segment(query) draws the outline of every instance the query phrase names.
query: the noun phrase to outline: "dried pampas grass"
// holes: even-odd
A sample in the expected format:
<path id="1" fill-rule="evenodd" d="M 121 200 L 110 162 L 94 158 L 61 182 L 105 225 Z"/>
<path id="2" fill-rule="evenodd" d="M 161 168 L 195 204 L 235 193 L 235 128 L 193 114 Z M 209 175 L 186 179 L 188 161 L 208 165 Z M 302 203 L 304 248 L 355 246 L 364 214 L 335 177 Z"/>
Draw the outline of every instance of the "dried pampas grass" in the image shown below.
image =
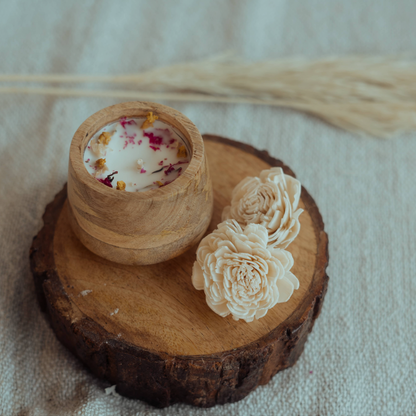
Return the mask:
<path id="1" fill-rule="evenodd" d="M 360 134 L 389 138 L 400 133 L 416 129 L 416 61 L 406 57 L 391 58 L 358 56 L 329 58 L 317 60 L 291 59 L 246 63 L 227 55 L 203 61 L 179 64 L 131 75 L 109 76 L 94 76 L 61 74 L 39 75 L 0 75 L 0 82 L 82 83 L 125 84 L 129 89 L 89 89 L 49 87 L 45 88 L 0 86 L 0 93 L 14 93 L 43 94 L 63 96 L 87 96 L 160 101 L 161 100 L 260 104 L 291 108 L 312 114 L 340 128 Z"/>

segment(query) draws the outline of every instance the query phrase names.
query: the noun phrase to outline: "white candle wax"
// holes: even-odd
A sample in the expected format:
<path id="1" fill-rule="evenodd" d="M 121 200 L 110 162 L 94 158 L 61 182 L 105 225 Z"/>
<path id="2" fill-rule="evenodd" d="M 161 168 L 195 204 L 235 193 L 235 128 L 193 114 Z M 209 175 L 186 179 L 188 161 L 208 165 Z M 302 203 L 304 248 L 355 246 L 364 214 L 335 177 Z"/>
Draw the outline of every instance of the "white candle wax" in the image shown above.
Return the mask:
<path id="1" fill-rule="evenodd" d="M 182 134 L 176 129 L 161 121 L 153 121 L 153 126 L 145 129 L 141 128 L 146 118 L 123 118 L 119 121 L 105 126 L 92 137 L 85 150 L 84 157 L 84 164 L 89 173 L 105 185 L 116 188 L 118 182 L 124 182 L 126 191 L 135 192 L 145 191 L 167 185 L 180 176 L 190 163 L 190 151 L 188 143 L 181 138 Z"/>

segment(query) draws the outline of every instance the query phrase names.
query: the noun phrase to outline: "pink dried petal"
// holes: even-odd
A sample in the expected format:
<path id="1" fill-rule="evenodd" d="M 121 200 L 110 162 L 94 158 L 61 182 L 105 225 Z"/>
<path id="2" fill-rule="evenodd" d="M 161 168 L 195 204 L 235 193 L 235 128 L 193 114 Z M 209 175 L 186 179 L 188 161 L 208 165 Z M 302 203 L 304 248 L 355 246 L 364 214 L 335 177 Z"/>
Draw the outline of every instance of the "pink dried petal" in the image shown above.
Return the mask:
<path id="1" fill-rule="evenodd" d="M 127 121 L 126 117 L 123 117 L 120 121 L 121 126 L 122 124 L 123 129 L 126 129 L 126 125 L 138 124 L 133 120 L 131 120 Z"/>
<path id="2" fill-rule="evenodd" d="M 168 170 L 167 168 L 164 172 L 166 174 L 164 175 L 169 175 L 169 173 L 173 172 L 175 169 L 173 165 L 171 164 L 169 164 Z"/>
<path id="3" fill-rule="evenodd" d="M 162 136 L 163 139 L 165 143 L 168 143 L 172 138 L 172 133 L 168 128 L 164 129 L 157 128 L 153 130 L 160 136 Z"/>
<path id="4" fill-rule="evenodd" d="M 163 137 L 157 136 L 156 136 L 151 132 L 146 132 L 144 129 L 143 131 L 143 136 L 149 138 L 149 144 L 161 145 L 163 142 Z"/>
<path id="5" fill-rule="evenodd" d="M 108 178 L 107 176 L 105 179 L 99 179 L 97 178 L 98 181 L 111 188 L 113 188 L 112 184 Z"/>

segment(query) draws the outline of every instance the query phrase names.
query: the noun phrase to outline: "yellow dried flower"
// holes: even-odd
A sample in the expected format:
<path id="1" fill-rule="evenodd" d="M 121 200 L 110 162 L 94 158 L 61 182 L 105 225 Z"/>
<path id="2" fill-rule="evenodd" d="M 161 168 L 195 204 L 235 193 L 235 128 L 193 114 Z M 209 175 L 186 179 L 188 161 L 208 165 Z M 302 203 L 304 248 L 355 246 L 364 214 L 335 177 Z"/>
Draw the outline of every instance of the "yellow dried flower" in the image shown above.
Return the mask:
<path id="1" fill-rule="evenodd" d="M 117 181 L 117 185 L 116 189 L 119 190 L 125 190 L 126 186 L 125 182 L 123 181 Z"/>
<path id="2" fill-rule="evenodd" d="M 183 145 L 178 148 L 177 157 L 180 158 L 186 158 L 187 156 L 187 154 L 186 147 Z"/>
<path id="3" fill-rule="evenodd" d="M 153 115 L 153 112 L 149 112 L 146 117 L 147 118 L 143 123 L 141 127 L 143 129 L 150 128 L 148 127 L 153 127 L 153 124 L 159 117 L 155 115 Z"/>
<path id="4" fill-rule="evenodd" d="M 160 181 L 156 181 L 156 183 L 159 187 L 163 186 L 163 183 Z"/>
<path id="5" fill-rule="evenodd" d="M 104 132 L 99 136 L 98 141 L 98 143 L 102 143 L 103 144 L 108 145 L 111 140 L 111 136 L 113 136 L 108 132 Z"/>
<path id="6" fill-rule="evenodd" d="M 100 158 L 101 159 L 97 159 L 96 164 L 96 165 L 98 169 L 102 169 L 105 165 L 106 161 L 106 159 Z"/>

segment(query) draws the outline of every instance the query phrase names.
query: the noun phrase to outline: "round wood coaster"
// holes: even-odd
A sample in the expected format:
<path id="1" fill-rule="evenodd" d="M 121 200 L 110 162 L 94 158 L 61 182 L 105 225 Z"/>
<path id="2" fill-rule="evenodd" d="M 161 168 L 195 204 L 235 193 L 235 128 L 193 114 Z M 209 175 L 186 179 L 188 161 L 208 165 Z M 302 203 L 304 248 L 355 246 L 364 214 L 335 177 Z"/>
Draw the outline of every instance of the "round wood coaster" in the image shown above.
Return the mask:
<path id="1" fill-rule="evenodd" d="M 78 241 L 69 225 L 66 186 L 47 207 L 44 216 L 44 227 L 34 239 L 31 250 L 31 267 L 41 308 L 49 313 L 52 326 L 59 340 L 70 350 L 97 376 L 117 385 L 117 392 L 128 397 L 140 399 L 161 408 L 179 402 L 205 407 L 241 400 L 259 385 L 265 384 L 279 371 L 293 365 L 301 354 L 307 337 L 320 311 L 328 280 L 326 269 L 328 260 L 327 237 L 319 210 L 308 192 L 302 187 L 300 206 L 306 211 L 300 216 L 301 227 L 300 234 L 288 248 L 296 261 L 292 270 L 300 282 L 300 287 L 287 303 L 278 304 L 258 321 L 248 323 L 218 316 L 206 305 L 204 292 L 194 290 L 191 281 L 191 272 L 195 257 L 196 247 L 173 260 L 150 266 L 130 266 L 112 263 L 90 252 Z M 205 144 L 214 191 L 214 215 L 208 232 L 212 231 L 220 221 L 222 208 L 230 203 L 232 188 L 246 176 L 258 176 L 261 170 L 274 166 L 281 166 L 286 173 L 293 175 L 292 171 L 280 161 L 270 157 L 266 151 L 259 151 L 247 145 L 219 137 L 204 135 Z"/>

